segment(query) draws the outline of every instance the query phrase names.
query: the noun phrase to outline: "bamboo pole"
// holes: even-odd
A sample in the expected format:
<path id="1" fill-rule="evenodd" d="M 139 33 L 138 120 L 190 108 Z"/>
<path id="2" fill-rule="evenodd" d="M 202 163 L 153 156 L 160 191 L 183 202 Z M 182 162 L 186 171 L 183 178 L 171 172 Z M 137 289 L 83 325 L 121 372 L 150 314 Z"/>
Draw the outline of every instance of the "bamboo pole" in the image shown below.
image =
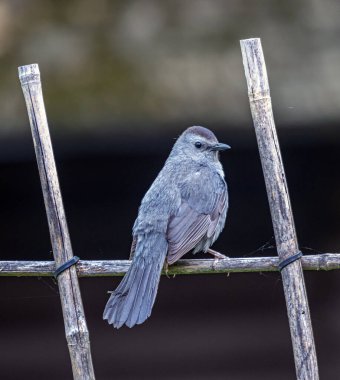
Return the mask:
<path id="1" fill-rule="evenodd" d="M 44 199 L 55 263 L 57 267 L 71 259 L 73 255 L 57 174 L 49 132 L 42 91 L 39 68 L 37 64 L 19 67 L 19 75 L 29 117 Z M 89 334 L 86 323 L 79 286 L 76 270 L 73 265 L 58 276 L 58 283 L 64 319 L 66 337 L 70 354 L 74 380 L 95 380 L 90 348 Z"/>
<path id="2" fill-rule="evenodd" d="M 250 104 L 265 180 L 272 218 L 277 249 L 280 260 L 282 261 L 296 254 L 299 250 L 284 169 L 273 117 L 268 78 L 260 39 L 253 39 L 241 40 L 241 48 Z M 303 274 L 300 259 L 287 266 L 281 271 L 294 354 L 296 373 L 298 380 L 319 380 L 317 360 L 312 327 Z"/>
<path id="3" fill-rule="evenodd" d="M 166 275 L 218 274 L 264 272 L 273 272 L 278 271 L 279 258 L 275 257 L 250 257 L 248 258 L 232 258 L 220 260 L 206 259 L 190 259 L 180 260 L 176 263 L 168 268 Z M 80 260 L 77 264 L 76 270 L 79 277 L 88 277 L 123 276 L 127 271 L 130 265 L 131 261 L 127 260 Z M 11 276 L 41 276 L 52 277 L 55 270 L 55 261 L 0 261 L 0 277 Z M 311 271 L 327 271 L 340 269 L 340 254 L 324 253 L 324 254 L 304 256 L 301 260 L 303 269 Z"/>

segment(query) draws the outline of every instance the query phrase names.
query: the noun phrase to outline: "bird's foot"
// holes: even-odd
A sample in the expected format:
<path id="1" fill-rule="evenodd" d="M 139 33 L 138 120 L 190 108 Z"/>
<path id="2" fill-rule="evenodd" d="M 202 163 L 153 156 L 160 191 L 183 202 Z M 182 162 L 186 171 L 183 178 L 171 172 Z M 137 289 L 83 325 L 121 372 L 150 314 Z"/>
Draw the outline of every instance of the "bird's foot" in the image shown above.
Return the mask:
<path id="1" fill-rule="evenodd" d="M 217 259 L 228 259 L 229 257 L 216 251 L 209 248 L 207 251 L 207 253 L 212 255 L 213 256 Z"/>

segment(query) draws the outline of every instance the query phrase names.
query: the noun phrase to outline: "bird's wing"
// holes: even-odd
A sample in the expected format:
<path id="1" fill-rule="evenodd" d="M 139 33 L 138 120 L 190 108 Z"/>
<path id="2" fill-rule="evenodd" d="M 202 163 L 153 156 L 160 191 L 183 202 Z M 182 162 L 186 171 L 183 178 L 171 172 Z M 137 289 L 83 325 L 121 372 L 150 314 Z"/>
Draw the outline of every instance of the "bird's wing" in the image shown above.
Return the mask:
<path id="1" fill-rule="evenodd" d="M 226 184 L 219 174 L 207 170 L 202 171 L 190 176 L 190 178 L 179 185 L 181 197 L 181 203 L 175 215 L 170 218 L 167 233 L 167 237 L 169 245 L 167 260 L 171 265 L 186 253 L 191 250 L 205 237 L 209 238 L 213 236 L 219 221 L 221 215 L 227 206 L 227 197 Z"/>

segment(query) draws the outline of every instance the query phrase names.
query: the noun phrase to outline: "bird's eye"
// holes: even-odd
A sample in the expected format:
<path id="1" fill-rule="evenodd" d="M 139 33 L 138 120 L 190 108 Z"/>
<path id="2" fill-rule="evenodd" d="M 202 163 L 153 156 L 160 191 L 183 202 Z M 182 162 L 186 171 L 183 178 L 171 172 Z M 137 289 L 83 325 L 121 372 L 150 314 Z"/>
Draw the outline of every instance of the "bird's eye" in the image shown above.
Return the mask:
<path id="1" fill-rule="evenodd" d="M 202 147 L 202 143 L 198 141 L 196 142 L 195 143 L 195 147 L 199 149 Z"/>

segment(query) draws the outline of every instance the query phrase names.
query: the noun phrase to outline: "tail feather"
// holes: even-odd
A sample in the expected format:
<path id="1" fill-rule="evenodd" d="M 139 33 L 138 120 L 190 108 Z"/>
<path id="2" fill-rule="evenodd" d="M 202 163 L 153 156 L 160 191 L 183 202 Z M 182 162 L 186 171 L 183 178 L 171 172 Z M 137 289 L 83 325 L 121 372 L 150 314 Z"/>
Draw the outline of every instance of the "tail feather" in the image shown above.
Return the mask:
<path id="1" fill-rule="evenodd" d="M 103 315 L 103 319 L 108 320 L 108 323 L 111 324 L 114 322 L 116 315 L 118 311 L 119 301 L 127 295 L 129 287 L 129 283 L 132 281 L 133 282 L 136 275 L 136 267 L 131 266 L 129 270 L 115 291 L 111 295 L 109 300 L 106 305 Z"/>
<path id="2" fill-rule="evenodd" d="M 140 238 L 137 244 L 134 258 L 128 271 L 117 288 L 112 294 L 106 305 L 103 315 L 103 319 L 106 320 L 116 328 L 120 328 L 125 324 L 129 327 L 133 327 L 134 325 L 143 323 L 151 314 L 152 309 L 156 296 L 161 273 L 168 247 L 165 237 L 161 234 L 150 233 Z"/>
<path id="3" fill-rule="evenodd" d="M 127 280 L 123 287 L 124 291 L 113 299 L 113 303 L 112 307 L 113 314 L 111 316 L 111 321 L 114 325 L 114 327 L 119 328 L 123 325 L 127 318 L 133 305 L 134 299 L 136 295 L 138 290 L 138 286 L 143 277 L 144 273 L 144 262 L 142 261 L 138 266 L 134 266 L 131 270 L 127 277 Z M 113 307 L 114 305 L 117 307 Z"/>
<path id="4" fill-rule="evenodd" d="M 154 285 L 148 288 L 145 293 L 145 298 L 143 301 L 141 309 L 140 308 L 139 319 L 140 323 L 148 318 L 151 314 L 152 307 L 155 301 L 156 296 L 157 294 L 158 284 L 160 279 L 160 275 L 164 264 L 165 256 L 163 261 L 158 263 L 158 267 L 151 273 L 150 274 L 150 278 L 149 282 Z M 159 273 L 159 275 L 156 274 Z"/>
<path id="5" fill-rule="evenodd" d="M 145 271 L 142 278 L 138 291 L 139 295 L 135 297 L 134 298 L 134 302 L 132 307 L 129 313 L 126 321 L 126 325 L 130 327 L 134 326 L 135 324 L 139 324 L 143 322 L 146 318 L 144 320 L 140 320 L 139 318 L 140 312 L 142 308 L 145 301 L 145 294 L 147 291 L 149 285 L 150 289 L 153 285 L 150 282 L 150 274 L 154 269 L 150 264 L 147 269 Z"/>

